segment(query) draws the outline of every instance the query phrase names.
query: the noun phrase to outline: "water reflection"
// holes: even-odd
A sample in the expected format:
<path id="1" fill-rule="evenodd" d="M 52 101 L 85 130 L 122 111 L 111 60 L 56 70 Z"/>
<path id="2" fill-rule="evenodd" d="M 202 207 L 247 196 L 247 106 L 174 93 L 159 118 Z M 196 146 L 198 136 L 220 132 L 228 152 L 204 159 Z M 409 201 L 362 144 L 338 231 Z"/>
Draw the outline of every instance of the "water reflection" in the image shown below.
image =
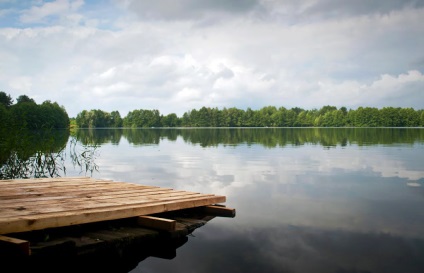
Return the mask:
<path id="1" fill-rule="evenodd" d="M 69 130 L 41 130 L 37 131 L 19 130 L 3 131 L 0 135 L 0 180 L 9 179 L 56 177 L 65 176 L 68 170 L 66 162 L 69 158 L 75 168 L 77 166 L 84 175 L 91 174 L 98 169 L 95 162 L 96 152 L 96 145 L 88 144 L 83 144 L 76 136 L 70 136 Z"/>
<path id="2" fill-rule="evenodd" d="M 289 225 L 270 226 L 259 229 L 253 229 L 246 227 L 236 231 L 215 224 L 206 227 L 198 231 L 195 238 L 191 238 L 188 245 L 191 249 L 182 248 L 178 255 L 178 259 L 168 262 L 152 259 L 147 263 L 142 263 L 131 273 L 146 272 L 168 272 L 172 267 L 177 272 L 182 272 L 186 267 L 194 268 L 194 272 L 259 272 L 282 273 L 286 272 L 349 273 L 369 272 L 378 273 L 396 273 L 403 272 L 416 273 L 421 272 L 424 267 L 424 240 L 420 238 L 408 238 L 382 233 L 364 233 L 339 230 L 320 229 Z"/>
<path id="3" fill-rule="evenodd" d="M 95 146 L 103 144 L 110 143 L 114 145 L 119 145 L 123 133 L 123 129 L 76 129 L 72 134 L 75 138 L 77 140 L 84 145 L 93 145 Z"/>
<path id="4" fill-rule="evenodd" d="M 325 147 L 344 146 L 355 144 L 359 146 L 374 145 L 391 145 L 400 143 L 405 144 L 412 144 L 418 141 L 422 143 L 424 138 L 424 130 L 417 128 L 229 128 L 191 128 L 187 129 L 183 128 L 174 128 L 170 129 L 162 128 L 154 129 L 79 129 L 77 132 L 77 138 L 85 144 L 87 143 L 86 139 L 96 140 L 96 144 L 105 144 L 107 143 L 118 144 L 123 136 L 130 143 L 134 145 L 144 145 L 159 144 L 161 140 L 176 141 L 179 136 L 187 143 L 198 144 L 202 147 L 208 147 L 221 145 L 260 144 L 268 148 L 279 147 L 283 147 L 289 145 L 301 145 L 310 144 L 321 145 Z"/>
<path id="5" fill-rule="evenodd" d="M 424 272 L 424 167 L 424 129 L 374 128 L 238 128 L 234 129 L 160 129 L 78 130 L 73 137 L 83 147 L 92 147 L 96 153 L 87 154 L 98 168 L 92 175 L 103 178 L 227 196 L 227 206 L 237 208 L 237 219 L 217 219 L 198 230 L 185 246 L 180 248 L 177 257 L 170 261 L 149 258 L 140 263 L 132 272 L 209 272 L 219 270 L 229 272 Z"/>
<path id="6" fill-rule="evenodd" d="M 2 265 L 6 268 L 14 269 L 6 272 L 41 272 L 45 273 L 68 272 L 91 272 L 102 272 L 125 273 L 132 270 L 142 261 L 150 257 L 155 257 L 161 259 L 174 259 L 176 256 L 176 250 L 188 242 L 188 237 L 182 237 L 152 240 L 146 240 L 119 248 L 103 248 L 99 247 L 99 251 L 94 253 L 89 250 L 85 254 L 83 250 L 81 256 L 73 256 L 71 249 L 73 244 L 65 237 L 62 244 L 50 251 L 46 251 L 42 254 L 25 257 L 19 257 L 20 262 L 16 263 L 16 257 L 8 255 L 0 251 L 0 257 L 5 258 Z"/>
<path id="7" fill-rule="evenodd" d="M 175 141 L 162 140 L 158 146 L 134 150 L 145 154 L 137 156 L 130 152 L 130 156 L 141 171 L 134 170 L 139 179 L 177 188 L 227 195 L 228 205 L 237 209 L 237 218 L 230 222 L 222 221 L 212 223 L 213 227 L 201 229 L 179 253 L 178 258 L 170 262 L 148 259 L 131 272 L 165 272 L 171 270 L 182 272 L 188 269 L 186 264 L 200 272 L 208 272 L 222 268 L 230 272 L 423 272 L 424 215 L 421 208 L 424 204 L 424 151 L 422 130 L 397 132 L 390 130 L 374 130 L 370 133 L 362 132 L 348 135 L 344 142 L 332 141 L 324 142 L 335 146 L 322 146 L 322 139 L 335 139 L 344 134 L 325 130 L 315 141 L 302 135 L 303 129 L 291 131 L 296 139 L 275 138 L 284 145 L 271 149 L 264 140 L 274 138 L 269 135 L 256 144 L 247 141 L 232 145 L 223 144 L 204 146 L 200 143 L 191 144 L 194 138 L 179 138 Z M 387 131 L 388 136 L 365 138 Z M 302 145 L 300 139 L 308 139 Z"/>

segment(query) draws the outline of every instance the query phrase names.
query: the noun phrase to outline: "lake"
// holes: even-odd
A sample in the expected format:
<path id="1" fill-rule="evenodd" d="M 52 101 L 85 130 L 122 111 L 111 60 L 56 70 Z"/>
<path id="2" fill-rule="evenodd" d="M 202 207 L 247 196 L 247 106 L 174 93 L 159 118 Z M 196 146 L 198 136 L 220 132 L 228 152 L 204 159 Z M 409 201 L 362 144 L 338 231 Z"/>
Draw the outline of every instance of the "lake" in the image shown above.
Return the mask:
<path id="1" fill-rule="evenodd" d="M 315 272 L 424 272 L 424 129 L 416 128 L 245 128 L 217 129 L 199 128 L 195 129 L 114 129 L 80 130 L 70 138 L 62 156 L 67 176 L 86 176 L 167 187 L 184 190 L 225 195 L 227 199 L 226 205 L 237 210 L 236 218 L 216 218 L 194 232 L 186 244 L 177 249 L 176 259 L 168 260 L 150 257 L 140 262 L 131 272 Z M 72 151 L 84 155 L 84 163 L 72 157 Z"/>

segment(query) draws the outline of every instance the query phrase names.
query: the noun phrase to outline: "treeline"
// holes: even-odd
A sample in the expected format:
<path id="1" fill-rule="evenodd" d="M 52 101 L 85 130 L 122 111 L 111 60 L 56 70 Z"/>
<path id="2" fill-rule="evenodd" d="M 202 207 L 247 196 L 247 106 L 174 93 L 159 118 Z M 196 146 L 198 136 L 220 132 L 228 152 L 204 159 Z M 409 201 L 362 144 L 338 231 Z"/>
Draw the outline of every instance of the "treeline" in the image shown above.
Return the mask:
<path id="1" fill-rule="evenodd" d="M 69 128 L 70 120 L 66 110 L 55 102 L 45 101 L 41 104 L 37 104 L 34 100 L 26 95 L 22 95 L 17 98 L 14 104 L 11 96 L 0 90 L 0 128 L 7 129 L 15 128 L 18 129 L 54 129 Z"/>
<path id="2" fill-rule="evenodd" d="M 412 108 L 405 108 L 385 107 L 380 109 L 372 107 L 360 107 L 356 109 L 348 109 L 345 107 L 338 108 L 334 106 L 325 106 L 320 109 L 306 110 L 298 107 L 287 109 L 284 107 L 267 106 L 255 111 L 250 108 L 246 110 L 234 108 L 223 108 L 223 109 L 204 107 L 186 112 L 180 117 L 173 113 L 164 116 L 157 110 L 146 110 L 142 109 L 129 112 L 123 119 L 117 110 L 110 113 L 99 110 L 85 110 L 78 114 L 76 118 L 76 123 L 79 128 L 121 127 L 142 128 L 161 127 L 420 127 L 424 126 L 424 110 L 415 110 Z"/>

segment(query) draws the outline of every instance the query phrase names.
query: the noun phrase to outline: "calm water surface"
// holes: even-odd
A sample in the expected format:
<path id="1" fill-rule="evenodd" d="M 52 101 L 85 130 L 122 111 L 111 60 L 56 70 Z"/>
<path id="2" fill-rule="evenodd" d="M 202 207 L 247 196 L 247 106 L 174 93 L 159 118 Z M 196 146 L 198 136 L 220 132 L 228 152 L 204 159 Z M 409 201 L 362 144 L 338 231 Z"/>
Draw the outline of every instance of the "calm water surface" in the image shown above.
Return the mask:
<path id="1" fill-rule="evenodd" d="M 237 209 L 236 218 L 216 218 L 194 232 L 187 243 L 178 249 L 176 259 L 168 260 L 150 257 L 142 261 L 131 272 L 369 272 L 424 272 L 424 129 L 268 129 L 159 129 L 78 131 L 78 140 L 99 145 L 94 154 L 98 170 L 91 173 L 93 177 L 146 184 L 227 196 L 226 206 Z M 67 176 L 85 175 L 69 166 Z"/>

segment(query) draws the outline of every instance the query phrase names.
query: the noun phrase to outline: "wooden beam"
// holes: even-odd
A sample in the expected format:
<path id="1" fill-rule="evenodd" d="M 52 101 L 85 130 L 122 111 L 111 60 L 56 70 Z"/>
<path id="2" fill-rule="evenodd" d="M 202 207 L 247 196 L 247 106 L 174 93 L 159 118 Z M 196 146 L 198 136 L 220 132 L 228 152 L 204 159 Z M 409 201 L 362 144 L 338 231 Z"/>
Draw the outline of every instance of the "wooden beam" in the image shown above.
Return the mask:
<path id="1" fill-rule="evenodd" d="M 139 225 L 150 228 L 168 231 L 175 231 L 176 229 L 176 222 L 177 221 L 168 219 L 155 217 L 151 216 L 139 216 L 138 218 L 137 216 L 137 221 L 138 225 Z"/>
<path id="2" fill-rule="evenodd" d="M 210 205 L 212 206 L 205 206 L 201 208 L 203 208 L 203 212 L 209 215 L 224 217 L 229 217 L 234 218 L 236 214 L 236 213 L 235 209 L 222 206 Z"/>
<path id="3" fill-rule="evenodd" d="M 30 245 L 29 241 L 19 239 L 0 235 L 0 253 L 4 252 L 5 255 L 10 256 L 23 256 L 21 255 L 27 256 L 31 255 Z"/>

